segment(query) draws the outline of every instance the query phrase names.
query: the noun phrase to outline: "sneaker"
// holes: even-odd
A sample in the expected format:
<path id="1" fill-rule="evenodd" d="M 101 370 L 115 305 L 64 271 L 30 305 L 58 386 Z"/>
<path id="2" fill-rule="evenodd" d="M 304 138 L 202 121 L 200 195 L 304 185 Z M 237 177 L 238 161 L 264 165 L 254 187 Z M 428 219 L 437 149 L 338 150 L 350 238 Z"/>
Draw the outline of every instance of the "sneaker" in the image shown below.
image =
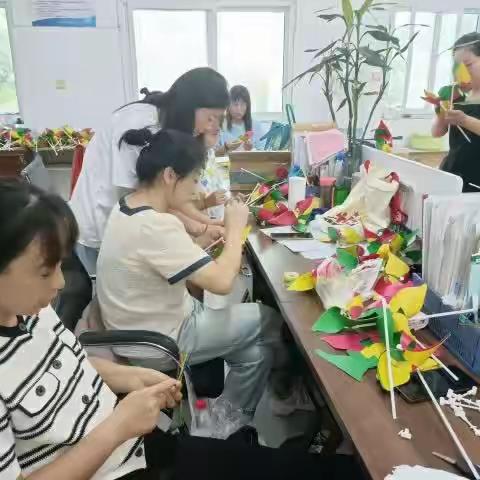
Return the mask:
<path id="1" fill-rule="evenodd" d="M 314 412 L 316 409 L 302 382 L 298 382 L 292 389 L 288 397 L 284 398 L 280 398 L 274 395 L 271 395 L 270 402 L 270 406 L 273 413 L 278 416 L 288 416 L 298 410 Z"/>

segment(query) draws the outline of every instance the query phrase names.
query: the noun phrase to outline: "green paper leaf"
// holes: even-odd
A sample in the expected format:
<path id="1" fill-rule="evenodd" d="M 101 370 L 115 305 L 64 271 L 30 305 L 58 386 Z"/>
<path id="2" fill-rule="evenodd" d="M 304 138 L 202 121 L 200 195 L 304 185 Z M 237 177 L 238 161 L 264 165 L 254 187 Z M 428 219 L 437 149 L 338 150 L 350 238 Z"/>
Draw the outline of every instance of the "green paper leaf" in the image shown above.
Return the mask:
<path id="1" fill-rule="evenodd" d="M 277 190 L 273 190 L 270 194 L 271 198 L 276 201 L 281 201 L 285 200 L 285 199 L 281 193 L 281 192 Z"/>
<path id="2" fill-rule="evenodd" d="M 405 255 L 407 257 L 415 263 L 421 262 L 420 261 L 422 257 L 422 252 L 419 250 L 414 250 L 412 251 L 406 252 Z"/>
<path id="3" fill-rule="evenodd" d="M 318 356 L 339 368 L 357 381 L 361 381 L 366 372 L 371 368 L 374 368 L 377 364 L 377 359 L 373 357 L 369 359 L 366 358 L 358 352 L 347 351 L 347 355 L 337 355 L 328 353 L 321 350 L 315 350 L 315 352 Z"/>
<path id="4" fill-rule="evenodd" d="M 367 347 L 373 345 L 374 343 L 370 338 L 367 338 L 360 340 L 360 342 L 363 346 Z"/>
<path id="5" fill-rule="evenodd" d="M 332 307 L 322 314 L 312 327 L 312 331 L 316 332 L 327 333 L 338 333 L 345 329 L 347 320 L 348 319 L 341 314 L 340 308 L 336 307 Z"/>
<path id="6" fill-rule="evenodd" d="M 328 237 L 333 241 L 335 242 L 338 241 L 339 236 L 337 231 L 336 229 L 332 227 L 328 227 L 327 234 L 328 232 Z"/>
<path id="7" fill-rule="evenodd" d="M 337 256 L 337 260 L 338 262 L 346 271 L 350 271 L 354 269 L 358 266 L 358 258 L 353 255 L 346 250 L 341 248 L 338 248 L 336 252 Z"/>
<path id="8" fill-rule="evenodd" d="M 305 233 L 307 230 L 307 225 L 304 223 L 297 223 L 296 225 L 292 225 L 292 229 L 300 233 Z"/>
<path id="9" fill-rule="evenodd" d="M 371 254 L 376 254 L 380 248 L 382 244 L 379 242 L 373 242 L 368 245 L 367 249 L 370 255 Z"/>

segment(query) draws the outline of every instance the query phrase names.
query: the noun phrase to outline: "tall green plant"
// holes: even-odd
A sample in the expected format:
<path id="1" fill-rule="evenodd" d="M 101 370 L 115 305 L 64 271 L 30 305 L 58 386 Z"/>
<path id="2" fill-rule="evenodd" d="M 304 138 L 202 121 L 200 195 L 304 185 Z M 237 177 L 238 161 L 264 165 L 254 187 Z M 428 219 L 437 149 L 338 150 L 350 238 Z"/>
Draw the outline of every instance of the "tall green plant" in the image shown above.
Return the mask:
<path id="1" fill-rule="evenodd" d="M 362 98 L 368 96 L 376 96 L 363 129 L 362 140 L 366 137 L 373 116 L 389 85 L 389 75 L 394 61 L 405 53 L 418 35 L 418 31 L 402 46 L 397 35 L 398 28 L 388 27 L 381 25 L 365 25 L 364 21 L 367 15 L 379 10 L 385 10 L 385 6 L 395 4 L 384 2 L 380 3 L 373 0 L 366 0 L 358 10 L 354 10 L 350 0 L 341 0 L 341 13 L 325 13 L 332 9 L 324 9 L 316 12 L 317 16 L 326 23 L 341 21 L 344 27 L 342 35 L 322 49 L 310 49 L 305 51 L 313 54 L 314 65 L 291 80 L 285 87 L 308 77 L 310 81 L 319 76 L 322 81 L 322 91 L 327 101 L 332 121 L 337 122 L 337 113 L 346 107 L 348 111 L 347 137 L 350 151 L 357 140 L 357 131 L 359 127 L 359 106 Z M 363 70 L 370 67 L 379 67 L 383 76 L 378 91 L 365 91 L 368 82 L 361 81 Z M 334 88 L 338 84 L 344 95 L 336 101 L 334 97 Z M 369 44 L 373 41 L 381 44 L 381 48 L 373 49 Z M 406 25 L 399 28 L 410 26 Z"/>

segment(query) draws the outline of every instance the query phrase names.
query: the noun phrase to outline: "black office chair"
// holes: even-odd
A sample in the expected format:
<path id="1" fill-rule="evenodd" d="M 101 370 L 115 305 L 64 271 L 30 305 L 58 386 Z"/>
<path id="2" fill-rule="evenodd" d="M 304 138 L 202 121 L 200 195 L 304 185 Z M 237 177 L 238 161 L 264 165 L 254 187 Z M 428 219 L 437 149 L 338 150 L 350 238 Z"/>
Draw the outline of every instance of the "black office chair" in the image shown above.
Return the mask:
<path id="1" fill-rule="evenodd" d="M 65 286 L 53 303 L 53 307 L 64 324 L 70 331 L 74 332 L 83 313 L 92 301 L 92 280 L 84 268 L 77 255 L 73 252 L 71 256 L 63 262 L 62 269 L 65 279 Z M 109 348 L 112 352 L 115 348 L 130 347 L 152 349 L 162 357 L 168 356 L 177 367 L 180 363 L 180 353 L 178 345 L 171 337 L 155 332 L 140 330 L 119 330 L 111 331 L 106 330 L 102 331 L 87 331 L 80 334 L 79 339 L 84 348 Z M 214 359 L 207 362 L 193 366 L 187 365 L 186 368 L 193 385 L 195 393 L 198 397 L 216 398 L 222 393 L 224 386 L 224 361 L 220 359 Z M 165 373 L 175 377 L 177 369 Z"/>

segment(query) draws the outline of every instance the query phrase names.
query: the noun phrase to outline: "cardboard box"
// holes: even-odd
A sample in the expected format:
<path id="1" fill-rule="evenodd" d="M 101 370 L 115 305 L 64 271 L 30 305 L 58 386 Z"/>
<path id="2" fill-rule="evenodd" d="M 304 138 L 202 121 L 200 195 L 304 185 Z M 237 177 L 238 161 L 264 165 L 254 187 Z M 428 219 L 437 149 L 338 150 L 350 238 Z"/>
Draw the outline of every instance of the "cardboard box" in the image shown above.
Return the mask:
<path id="1" fill-rule="evenodd" d="M 267 179 L 272 179 L 276 178 L 276 172 L 279 167 L 290 168 L 291 158 L 291 151 L 253 151 L 251 152 L 232 152 L 229 154 L 230 162 L 230 179 L 231 191 L 245 193 L 250 193 L 257 183 L 261 182 L 260 179 L 242 170 L 242 168 Z"/>

